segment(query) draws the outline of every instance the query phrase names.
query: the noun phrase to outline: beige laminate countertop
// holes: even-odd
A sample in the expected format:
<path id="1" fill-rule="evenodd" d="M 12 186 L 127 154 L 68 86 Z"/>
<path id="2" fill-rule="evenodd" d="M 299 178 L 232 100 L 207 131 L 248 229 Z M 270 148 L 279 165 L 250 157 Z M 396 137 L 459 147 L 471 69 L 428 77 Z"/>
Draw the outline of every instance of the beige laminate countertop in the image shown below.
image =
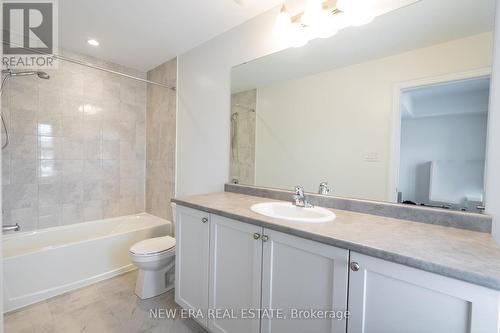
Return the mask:
<path id="1" fill-rule="evenodd" d="M 348 211 L 332 209 L 338 217 L 332 223 L 312 224 L 294 222 L 267 217 L 250 211 L 250 206 L 257 203 L 277 201 L 270 199 L 227 192 L 210 194 L 190 196 L 172 199 L 177 204 L 249 223 L 293 235 L 361 253 L 472 283 L 494 289 L 500 290 L 500 248 L 490 234 L 371 215 Z"/>

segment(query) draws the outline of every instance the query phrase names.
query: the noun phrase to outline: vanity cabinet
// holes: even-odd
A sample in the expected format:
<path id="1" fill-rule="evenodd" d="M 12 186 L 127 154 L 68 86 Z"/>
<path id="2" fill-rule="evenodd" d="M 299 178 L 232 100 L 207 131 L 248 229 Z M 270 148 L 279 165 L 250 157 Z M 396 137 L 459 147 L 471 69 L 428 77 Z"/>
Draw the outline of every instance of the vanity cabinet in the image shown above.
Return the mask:
<path id="1" fill-rule="evenodd" d="M 176 254 L 175 263 L 176 267 L 175 272 L 175 300 L 181 307 L 196 314 L 199 309 L 205 312 L 208 308 L 209 259 L 209 230 L 210 214 L 178 205 L 176 209 Z M 208 322 L 206 316 L 196 316 L 196 319 L 206 327 Z"/>
<path id="2" fill-rule="evenodd" d="M 177 229 L 176 278 L 176 302 L 185 309 L 195 311 L 202 310 L 205 316 L 194 318 L 213 333 L 300 333 L 304 332 L 327 333 L 422 333 L 440 333 L 445 332 L 462 333 L 499 333 L 500 295 L 498 291 L 354 252 L 253 225 L 187 208 L 178 205 L 176 219 Z M 350 315 L 348 320 L 307 318 L 307 311 L 301 316 L 299 310 L 312 310 L 343 311 L 347 309 Z M 260 308 L 264 314 L 271 314 L 270 310 L 275 311 L 272 316 L 248 318 Z M 280 310 L 285 319 L 277 315 L 276 310 Z M 248 319 L 241 319 L 242 313 Z"/>
<path id="3" fill-rule="evenodd" d="M 346 333 L 346 320 L 328 319 L 316 319 L 306 318 L 306 313 L 292 319 L 288 309 L 305 310 L 328 310 L 343 311 L 347 310 L 347 298 L 349 251 L 264 228 L 262 290 L 262 309 L 284 309 L 288 319 L 262 318 L 262 333 L 287 333 L 291 332 L 340 333 Z"/>
<path id="4" fill-rule="evenodd" d="M 329 309 L 347 310 L 348 251 L 310 241 L 260 227 L 240 222 L 211 214 L 210 225 L 210 252 L 209 309 L 216 310 L 232 309 L 227 315 L 239 318 L 209 318 L 208 328 L 213 332 L 222 333 L 291 333 L 295 332 L 338 333 L 345 332 L 345 321 L 327 319 L 315 320 L 308 318 L 300 318 L 290 319 L 289 309 Z M 263 309 L 263 318 L 248 319 L 250 310 Z M 282 313 L 287 319 L 278 318 L 279 314 L 271 311 L 282 309 Z M 247 319 L 240 319 L 243 314 Z M 218 315 L 225 315 L 222 311 Z"/>
<path id="5" fill-rule="evenodd" d="M 210 269 L 209 292 L 209 308 L 222 310 L 216 315 L 209 318 L 209 329 L 215 333 L 259 333 L 260 322 L 258 318 L 250 319 L 241 319 L 241 313 L 247 309 L 259 309 L 261 293 L 262 234 L 263 228 L 214 215 L 212 214 L 210 224 Z M 231 309 L 234 313 L 223 313 L 224 309 Z M 235 316 L 239 318 L 226 318 Z"/>
<path id="6" fill-rule="evenodd" d="M 350 317 L 348 323 L 348 333 L 355 333 L 422 333 L 441 333 L 445 332 L 462 333 L 499 333 L 499 292 L 490 289 L 398 264 L 364 255 L 351 251 L 351 267 L 349 282 L 349 303 Z"/>

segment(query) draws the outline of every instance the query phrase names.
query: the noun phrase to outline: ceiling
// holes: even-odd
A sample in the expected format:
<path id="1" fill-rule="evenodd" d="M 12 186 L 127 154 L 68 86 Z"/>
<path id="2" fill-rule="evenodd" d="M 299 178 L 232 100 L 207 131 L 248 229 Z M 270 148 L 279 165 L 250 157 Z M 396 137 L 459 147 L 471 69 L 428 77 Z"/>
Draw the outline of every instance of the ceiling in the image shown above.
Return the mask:
<path id="1" fill-rule="evenodd" d="M 487 114 L 489 102 L 490 77 L 483 78 L 464 80 L 431 86 L 413 89 L 404 92 L 402 100 L 403 102 L 403 110 L 402 119 L 408 119 L 441 116 L 475 114 Z"/>
<path id="2" fill-rule="evenodd" d="M 353 27 L 342 30 L 336 35 L 327 39 L 317 39 L 309 42 L 306 46 L 299 48 L 291 48 L 233 68 L 232 79 L 232 92 L 243 91 L 272 84 L 278 82 L 306 76 L 404 52 L 444 42 L 493 30 L 494 26 L 495 0 L 422 0 L 419 2 L 380 16 L 371 23 L 361 27 Z"/>
<path id="3" fill-rule="evenodd" d="M 413 100 L 418 101 L 445 95 L 449 95 L 478 92 L 489 91 L 490 85 L 490 77 L 485 77 L 485 78 L 462 80 L 456 82 L 443 84 L 427 87 L 416 88 L 408 90 L 405 93 L 409 95 Z"/>
<path id="4" fill-rule="evenodd" d="M 208 1 L 188 0 L 64 0 L 59 1 L 59 48 L 86 54 L 132 68 L 144 71 L 151 69 L 162 63 L 195 47 L 263 12 L 280 4 L 282 0 L 212 0 Z M 90 37 L 100 42 L 100 47 L 92 47 L 86 43 Z"/>

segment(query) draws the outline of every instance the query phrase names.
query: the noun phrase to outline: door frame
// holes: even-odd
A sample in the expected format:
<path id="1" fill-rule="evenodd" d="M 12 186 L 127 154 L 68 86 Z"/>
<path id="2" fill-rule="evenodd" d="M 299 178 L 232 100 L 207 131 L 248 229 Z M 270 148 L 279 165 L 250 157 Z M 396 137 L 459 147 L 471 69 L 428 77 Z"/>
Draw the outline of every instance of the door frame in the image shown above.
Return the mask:
<path id="1" fill-rule="evenodd" d="M 408 90 L 417 88 L 442 85 L 456 82 L 472 80 L 490 77 L 492 76 L 492 67 L 483 67 L 477 69 L 437 76 L 423 78 L 414 80 L 395 83 L 393 86 L 393 101 L 391 127 L 389 167 L 389 171 L 387 191 L 387 198 L 389 202 L 397 203 L 398 190 L 399 184 L 400 159 L 401 131 L 401 94 Z"/>

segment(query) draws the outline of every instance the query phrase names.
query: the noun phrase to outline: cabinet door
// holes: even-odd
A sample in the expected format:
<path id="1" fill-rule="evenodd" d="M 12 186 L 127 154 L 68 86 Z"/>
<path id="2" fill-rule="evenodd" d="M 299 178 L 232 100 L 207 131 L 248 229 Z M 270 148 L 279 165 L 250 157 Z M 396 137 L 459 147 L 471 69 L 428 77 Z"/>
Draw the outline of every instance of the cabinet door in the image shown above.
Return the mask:
<path id="1" fill-rule="evenodd" d="M 351 269 L 350 273 L 349 294 L 349 305 L 350 315 L 348 329 L 348 333 L 423 333 L 441 333 L 445 332 L 462 333 L 469 332 L 474 333 L 499 332 L 499 292 L 453 279 L 375 258 L 351 252 L 351 263 L 357 263 L 360 269 L 356 271 Z"/>
<path id="2" fill-rule="evenodd" d="M 346 333 L 346 320 L 326 319 L 306 319 L 307 314 L 303 314 L 301 318 L 291 319 L 294 309 L 301 310 L 323 310 L 328 311 L 335 310 L 346 311 L 347 305 L 348 251 L 274 231 L 264 229 L 263 257 L 262 298 L 262 308 L 267 309 L 282 310 L 287 319 L 265 316 L 262 320 L 261 333 L 301 333 L 305 332 L 324 333 Z"/>
<path id="3" fill-rule="evenodd" d="M 262 244 L 261 238 L 262 228 L 260 227 L 217 216 L 212 214 L 210 230 L 210 268 L 209 309 L 218 310 L 209 319 L 209 327 L 212 332 L 221 333 L 259 333 L 259 318 L 251 319 L 242 318 L 242 309 L 260 309 L 261 281 Z M 224 312 L 225 308 L 234 312 L 232 313 Z M 225 316 L 234 316 L 238 319 L 229 318 Z M 243 315 L 248 317 L 248 312 Z"/>
<path id="4" fill-rule="evenodd" d="M 207 322 L 206 311 L 208 307 L 209 245 L 209 213 L 199 211 L 184 207 L 178 205 L 176 211 L 176 254 L 175 299 L 177 303 L 185 309 L 194 311 L 203 310 L 204 317 L 195 317 L 199 322 L 206 326 Z"/>

